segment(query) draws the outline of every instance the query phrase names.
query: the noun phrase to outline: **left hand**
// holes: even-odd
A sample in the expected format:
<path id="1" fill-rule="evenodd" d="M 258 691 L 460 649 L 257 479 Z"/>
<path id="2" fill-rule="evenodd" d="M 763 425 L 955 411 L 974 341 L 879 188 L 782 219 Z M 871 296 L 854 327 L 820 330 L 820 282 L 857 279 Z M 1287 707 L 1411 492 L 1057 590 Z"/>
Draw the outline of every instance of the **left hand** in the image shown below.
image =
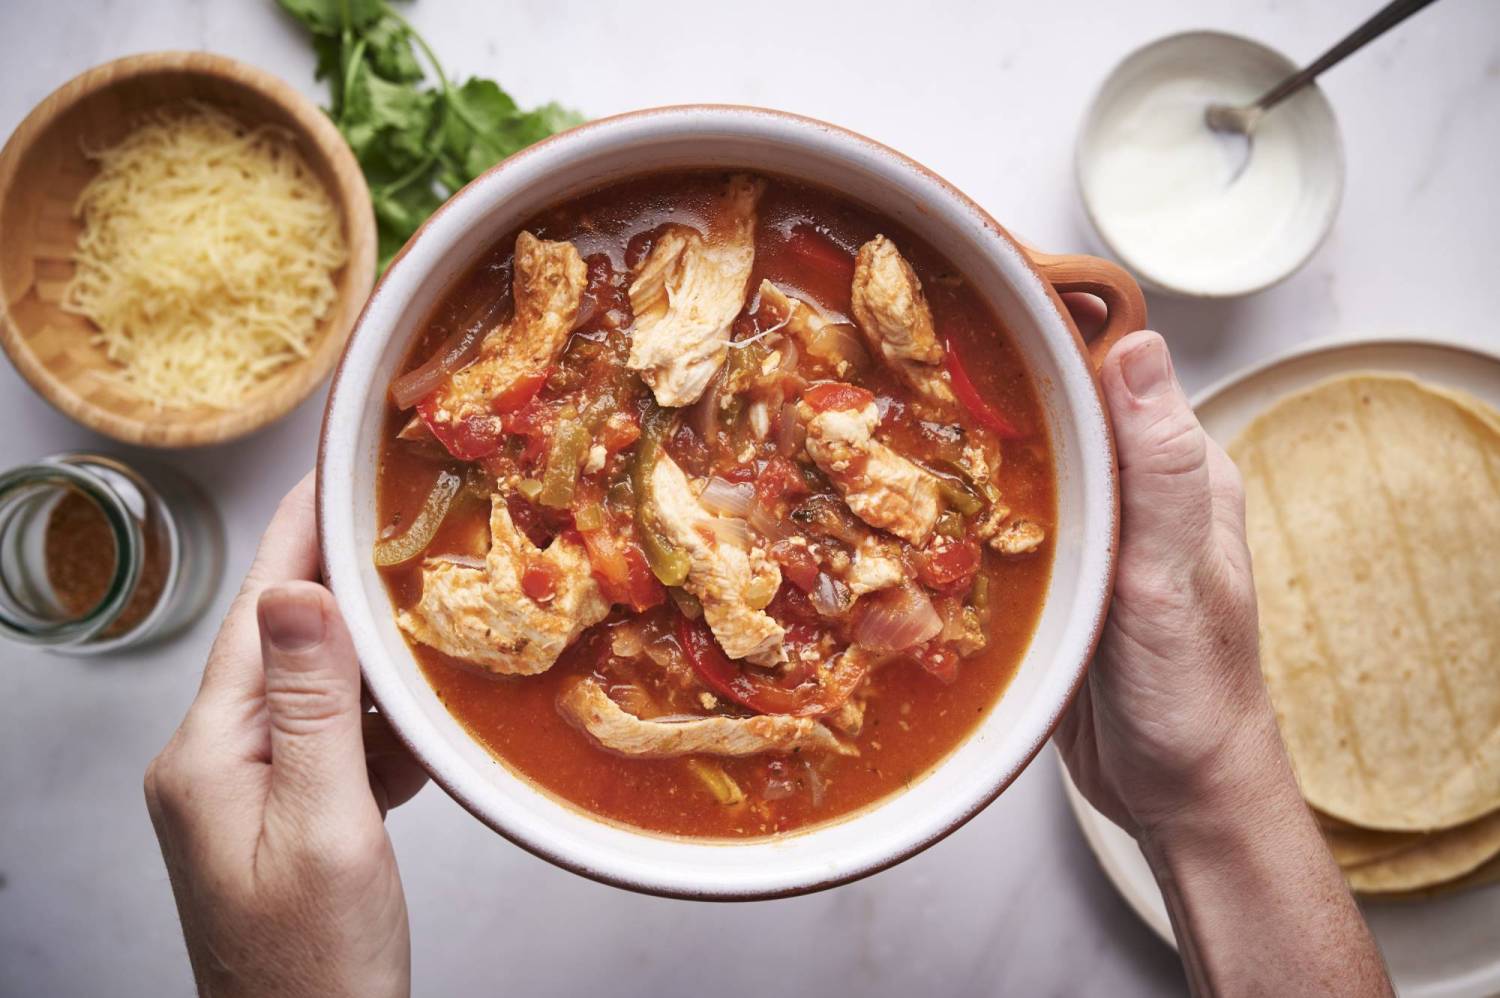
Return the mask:
<path id="1" fill-rule="evenodd" d="M 404 894 L 382 815 L 420 790 L 426 776 L 402 750 L 378 715 L 362 712 L 360 673 L 350 637 L 328 591 L 313 581 L 319 573 L 311 475 L 282 501 L 210 653 L 198 694 L 176 733 L 147 771 L 144 792 L 170 875 L 199 992 L 207 996 L 272 995 L 407 995 L 410 990 L 410 942 Z"/>

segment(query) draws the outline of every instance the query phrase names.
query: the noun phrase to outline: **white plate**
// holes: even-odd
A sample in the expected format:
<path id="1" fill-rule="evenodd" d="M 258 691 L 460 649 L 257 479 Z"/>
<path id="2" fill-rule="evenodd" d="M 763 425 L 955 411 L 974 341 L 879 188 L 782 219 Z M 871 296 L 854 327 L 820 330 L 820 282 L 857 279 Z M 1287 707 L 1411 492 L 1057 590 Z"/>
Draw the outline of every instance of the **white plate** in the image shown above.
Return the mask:
<path id="1" fill-rule="evenodd" d="M 1411 340 L 1370 340 L 1323 343 L 1287 354 L 1209 387 L 1193 400 L 1199 416 L 1211 436 L 1225 444 L 1256 415 L 1276 400 L 1330 376 L 1365 370 L 1406 372 L 1431 383 L 1461 389 L 1500 408 L 1500 357 L 1463 346 Z M 1418 902 L 1364 902 L 1360 905 L 1383 951 L 1399 994 L 1412 998 L 1483 998 L 1500 994 L 1500 886 L 1490 886 L 1434 900 Z M 1063 769 L 1063 779 L 1070 804 L 1088 842 L 1111 881 L 1138 915 L 1169 945 L 1176 946 L 1166 909 L 1151 871 L 1134 840 L 1085 801 Z"/>

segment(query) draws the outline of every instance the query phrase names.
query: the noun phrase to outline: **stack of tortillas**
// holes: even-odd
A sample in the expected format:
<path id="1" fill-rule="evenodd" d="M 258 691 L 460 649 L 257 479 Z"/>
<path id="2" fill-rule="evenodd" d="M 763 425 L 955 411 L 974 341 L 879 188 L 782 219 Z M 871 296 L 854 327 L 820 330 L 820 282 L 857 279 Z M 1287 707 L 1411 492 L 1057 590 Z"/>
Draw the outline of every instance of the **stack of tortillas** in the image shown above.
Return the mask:
<path id="1" fill-rule="evenodd" d="M 1401 376 L 1371 373 L 1334 378 L 1276 403 L 1246 428 L 1229 449 L 1245 478 L 1249 532 L 1260 610 L 1263 669 L 1303 793 L 1319 815 L 1332 850 L 1356 892 L 1411 896 L 1500 880 L 1500 414 L 1476 399 Z"/>

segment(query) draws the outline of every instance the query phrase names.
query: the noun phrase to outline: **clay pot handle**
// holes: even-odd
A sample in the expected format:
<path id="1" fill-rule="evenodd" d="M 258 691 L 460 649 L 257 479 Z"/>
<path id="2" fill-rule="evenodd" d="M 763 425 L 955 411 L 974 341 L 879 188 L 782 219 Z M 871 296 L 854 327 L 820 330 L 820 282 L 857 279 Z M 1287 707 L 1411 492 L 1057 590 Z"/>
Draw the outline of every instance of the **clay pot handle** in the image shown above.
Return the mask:
<path id="1" fill-rule="evenodd" d="M 1043 278 L 1053 286 L 1058 293 L 1081 292 L 1095 295 L 1103 301 L 1107 310 L 1107 318 L 1103 329 L 1087 346 L 1090 362 L 1097 373 L 1111 347 L 1128 333 L 1145 328 L 1147 316 L 1146 305 L 1140 288 L 1124 269 L 1109 261 L 1086 255 L 1047 254 L 1028 250 L 1031 261 Z"/>

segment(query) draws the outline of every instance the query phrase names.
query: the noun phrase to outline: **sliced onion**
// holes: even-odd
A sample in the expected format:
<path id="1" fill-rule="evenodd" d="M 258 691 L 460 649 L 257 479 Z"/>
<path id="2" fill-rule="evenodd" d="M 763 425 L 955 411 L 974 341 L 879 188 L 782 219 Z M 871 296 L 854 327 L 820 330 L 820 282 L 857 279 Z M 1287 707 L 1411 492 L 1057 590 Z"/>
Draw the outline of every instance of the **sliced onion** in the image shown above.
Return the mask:
<path id="1" fill-rule="evenodd" d="M 803 762 L 806 769 L 812 805 L 817 808 L 822 806 L 825 796 L 825 785 L 824 781 L 812 763 L 812 759 L 804 758 Z"/>
<path id="2" fill-rule="evenodd" d="M 794 340 L 787 337 L 779 348 L 781 356 L 778 368 L 782 373 L 795 373 L 800 359 L 800 352 Z"/>
<path id="3" fill-rule="evenodd" d="M 842 616 L 852 604 L 852 594 L 846 585 L 825 572 L 819 572 L 813 588 L 808 594 L 809 600 L 821 615 L 831 617 Z"/>
<path id="4" fill-rule="evenodd" d="M 390 388 L 391 398 L 399 409 L 406 409 L 431 393 L 450 375 L 466 366 L 477 356 L 486 334 L 494 325 L 506 300 L 505 295 L 487 304 L 484 309 L 445 341 L 436 353 L 422 364 L 393 381 Z"/>
<path id="5" fill-rule="evenodd" d="M 755 500 L 754 487 L 748 483 L 734 483 L 717 476 L 708 479 L 699 498 L 702 505 L 711 512 L 723 516 L 738 517 L 742 518 L 748 515 Z"/>
<path id="6" fill-rule="evenodd" d="M 726 379 L 723 367 L 712 378 L 703 396 L 688 411 L 685 418 L 687 423 L 707 446 L 712 448 L 716 442 L 718 428 L 717 419 L 722 392 Z"/>
<path id="7" fill-rule="evenodd" d="M 861 604 L 864 610 L 853 630 L 855 644 L 877 651 L 901 651 L 937 636 L 943 630 L 943 623 L 927 593 L 910 583 L 863 597 Z"/>
<path id="8" fill-rule="evenodd" d="M 745 520 L 735 517 L 719 516 L 713 518 L 711 522 L 712 527 L 717 537 L 721 542 L 737 547 L 748 548 L 752 540 L 748 525 Z"/>
<path id="9" fill-rule="evenodd" d="M 752 504 L 746 519 L 750 527 L 770 543 L 788 539 L 797 534 L 788 524 L 778 518 L 762 503 L 757 501 Z"/>
<path id="10" fill-rule="evenodd" d="M 856 369 L 864 367 L 868 362 L 868 354 L 854 326 L 850 323 L 830 321 L 819 328 L 807 338 L 806 346 L 809 353 L 826 361 L 842 372 L 845 365 Z"/>
<path id="11" fill-rule="evenodd" d="M 790 458 L 796 455 L 804 445 L 806 437 L 806 430 L 798 417 L 795 402 L 787 401 L 782 406 L 780 412 L 780 420 L 776 442 L 776 449 L 781 456 Z"/>

